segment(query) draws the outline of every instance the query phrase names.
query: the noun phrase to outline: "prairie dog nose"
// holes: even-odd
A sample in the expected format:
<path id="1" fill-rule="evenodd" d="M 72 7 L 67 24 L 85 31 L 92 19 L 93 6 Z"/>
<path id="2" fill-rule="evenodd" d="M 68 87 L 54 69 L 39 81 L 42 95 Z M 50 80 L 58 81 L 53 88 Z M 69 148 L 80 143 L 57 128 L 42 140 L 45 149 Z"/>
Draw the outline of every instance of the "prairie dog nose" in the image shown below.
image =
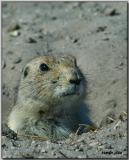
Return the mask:
<path id="1" fill-rule="evenodd" d="M 72 85 L 73 84 L 79 85 L 81 81 L 81 80 L 77 72 L 73 71 L 71 75 L 71 77 L 69 77 L 69 81 Z"/>
<path id="2" fill-rule="evenodd" d="M 64 73 L 67 80 L 67 82 L 70 82 L 68 83 L 79 85 L 81 81 L 81 78 L 79 74 L 76 70 L 72 69 L 70 70 L 69 70 L 65 72 Z"/>
<path id="3" fill-rule="evenodd" d="M 81 80 L 77 78 L 78 79 L 71 79 L 68 81 L 72 84 L 74 84 L 79 85 Z"/>

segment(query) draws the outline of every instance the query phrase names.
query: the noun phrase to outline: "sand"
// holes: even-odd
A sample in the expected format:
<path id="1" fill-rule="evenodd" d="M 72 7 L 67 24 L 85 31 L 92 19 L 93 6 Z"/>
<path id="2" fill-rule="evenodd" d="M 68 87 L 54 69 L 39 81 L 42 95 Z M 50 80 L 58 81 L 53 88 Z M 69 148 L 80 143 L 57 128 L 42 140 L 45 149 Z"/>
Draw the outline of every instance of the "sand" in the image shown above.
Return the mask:
<path id="1" fill-rule="evenodd" d="M 127 2 L 39 2 L 3 2 L 2 5 L 2 118 L 3 122 L 7 122 L 7 117 L 16 100 L 19 82 L 22 69 L 29 60 L 37 56 L 50 53 L 71 54 L 77 58 L 77 62 L 86 77 L 88 83 L 87 94 L 85 101 L 85 103 L 89 111 L 88 113 L 90 118 L 96 125 L 99 129 L 95 132 L 85 133 L 76 138 L 78 139 L 72 141 L 76 144 L 78 140 L 85 139 L 85 143 L 79 142 L 79 145 L 82 145 L 83 151 L 76 151 L 76 145 L 72 145 L 72 150 L 70 145 L 59 142 L 62 144 L 53 144 L 50 142 L 43 142 L 31 140 L 24 140 L 24 138 L 19 143 L 19 140 L 11 140 L 4 136 L 2 140 L 6 147 L 2 147 L 3 152 L 3 157 L 9 157 L 13 158 L 22 157 L 24 153 L 29 155 L 30 157 L 39 158 L 47 157 L 52 158 L 67 156 L 63 158 L 88 158 L 96 157 L 101 158 L 106 157 L 127 158 L 127 137 L 126 133 L 127 131 L 126 120 L 119 120 L 121 113 L 127 112 Z M 53 148 L 47 147 L 43 153 L 43 146 L 47 146 L 46 143 L 50 143 Z M 107 151 L 105 147 L 110 144 L 111 146 L 108 150 L 114 153 L 104 153 Z M 111 129 L 120 121 L 122 122 L 119 125 L 118 129 Z M 13 145 L 14 142 L 20 144 L 21 148 Z M 26 146 L 33 146 L 27 150 L 24 148 L 26 141 Z M 39 150 L 34 152 L 36 145 L 39 145 Z M 100 142 L 103 142 L 103 147 L 98 148 Z M 61 155 L 59 150 L 60 146 L 63 150 Z M 59 151 L 54 154 L 54 150 Z M 106 136 L 111 137 L 109 140 Z M 53 152 L 52 156 L 49 152 Z M 121 138 L 119 135 L 121 133 Z M 98 139 L 96 138 L 98 134 Z"/>

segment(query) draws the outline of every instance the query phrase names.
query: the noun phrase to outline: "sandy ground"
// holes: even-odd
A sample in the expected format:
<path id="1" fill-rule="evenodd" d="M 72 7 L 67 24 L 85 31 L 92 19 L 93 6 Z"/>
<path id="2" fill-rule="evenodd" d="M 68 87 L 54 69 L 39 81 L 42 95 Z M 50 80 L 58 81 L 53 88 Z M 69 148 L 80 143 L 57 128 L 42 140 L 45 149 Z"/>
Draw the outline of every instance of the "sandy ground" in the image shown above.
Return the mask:
<path id="1" fill-rule="evenodd" d="M 126 131 L 127 133 L 126 120 L 120 120 L 121 112 L 127 112 L 127 2 L 66 2 L 44 2 L 40 3 L 18 2 L 10 2 L 2 4 L 2 74 L 2 114 L 3 122 L 6 122 L 9 113 L 16 100 L 16 98 L 21 71 L 26 62 L 36 56 L 51 53 L 70 54 L 74 55 L 77 59 L 78 64 L 82 70 L 88 82 L 87 96 L 85 102 L 89 109 L 89 115 L 91 119 L 100 129 L 94 132 L 85 133 L 72 142 L 80 141 L 78 145 L 82 145 L 83 151 L 76 151 L 76 145 L 72 145 L 72 150 L 70 145 L 65 144 L 62 142 L 56 145 L 49 142 L 26 141 L 16 141 L 3 137 L 3 157 L 24 157 L 23 153 L 27 154 L 31 157 L 52 157 L 76 158 L 109 157 L 119 157 L 126 158 L 127 154 L 127 146 L 126 142 L 127 138 Z M 62 154 L 54 154 L 54 150 L 59 150 L 59 146 L 64 149 Z M 46 143 L 50 143 L 53 148 L 47 147 L 42 153 L 43 146 L 47 146 Z M 105 154 L 106 151 L 105 146 L 110 145 L 108 151 L 114 152 L 110 154 Z M 122 122 L 119 125 L 118 129 L 111 129 L 120 121 Z M 99 149 L 98 149 L 100 141 L 105 145 Z M 27 151 L 24 147 L 26 142 L 26 146 L 32 146 Z M 36 145 L 39 146 L 39 150 L 35 152 Z M 14 142 L 22 147 L 21 148 L 17 146 L 13 145 Z M 84 144 L 80 139 L 85 139 Z M 118 136 L 120 132 L 123 136 Z M 53 155 L 48 153 L 53 151 Z M 117 150 L 119 153 L 115 154 Z M 89 145 L 93 142 L 93 145 Z M 16 154 L 13 152 L 17 151 Z"/>

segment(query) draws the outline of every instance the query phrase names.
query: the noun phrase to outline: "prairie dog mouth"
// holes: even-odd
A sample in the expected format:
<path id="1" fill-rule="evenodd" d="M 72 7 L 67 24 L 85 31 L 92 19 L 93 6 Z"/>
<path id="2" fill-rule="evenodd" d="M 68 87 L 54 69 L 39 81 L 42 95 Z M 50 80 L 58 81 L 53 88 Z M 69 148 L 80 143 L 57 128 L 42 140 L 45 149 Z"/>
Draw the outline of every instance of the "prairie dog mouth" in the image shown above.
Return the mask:
<path id="1" fill-rule="evenodd" d="M 76 93 L 74 92 L 68 93 L 70 92 L 65 92 L 61 94 L 63 95 L 61 96 L 65 96 L 76 95 Z"/>
<path id="2" fill-rule="evenodd" d="M 63 87 L 57 87 L 55 91 L 55 95 L 58 96 L 65 97 L 63 96 L 68 96 L 77 95 L 77 96 L 81 95 L 81 92 L 80 85 L 69 85 L 71 86 Z"/>
<path id="3" fill-rule="evenodd" d="M 79 85 L 75 85 L 73 89 L 69 91 L 69 90 L 65 92 L 64 92 L 63 96 L 75 95 L 79 96 L 81 94 L 80 91 L 80 86 Z"/>

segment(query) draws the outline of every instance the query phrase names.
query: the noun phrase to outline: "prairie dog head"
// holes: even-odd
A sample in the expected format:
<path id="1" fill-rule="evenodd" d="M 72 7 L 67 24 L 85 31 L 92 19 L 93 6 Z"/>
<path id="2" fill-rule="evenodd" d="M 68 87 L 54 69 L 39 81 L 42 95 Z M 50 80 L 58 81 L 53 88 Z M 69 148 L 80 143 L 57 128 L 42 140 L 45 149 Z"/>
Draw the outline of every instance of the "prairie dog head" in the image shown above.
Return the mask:
<path id="1" fill-rule="evenodd" d="M 63 104 L 67 102 L 69 104 L 78 102 L 78 101 L 84 97 L 85 93 L 85 80 L 83 75 L 77 65 L 76 60 L 73 56 L 69 56 L 67 55 L 65 56 L 45 55 L 36 58 L 30 61 L 24 68 L 22 75 L 21 82 L 19 90 L 19 94 L 18 99 L 22 99 L 26 100 L 31 99 L 37 101 L 41 101 L 48 106 L 55 106 Z"/>

